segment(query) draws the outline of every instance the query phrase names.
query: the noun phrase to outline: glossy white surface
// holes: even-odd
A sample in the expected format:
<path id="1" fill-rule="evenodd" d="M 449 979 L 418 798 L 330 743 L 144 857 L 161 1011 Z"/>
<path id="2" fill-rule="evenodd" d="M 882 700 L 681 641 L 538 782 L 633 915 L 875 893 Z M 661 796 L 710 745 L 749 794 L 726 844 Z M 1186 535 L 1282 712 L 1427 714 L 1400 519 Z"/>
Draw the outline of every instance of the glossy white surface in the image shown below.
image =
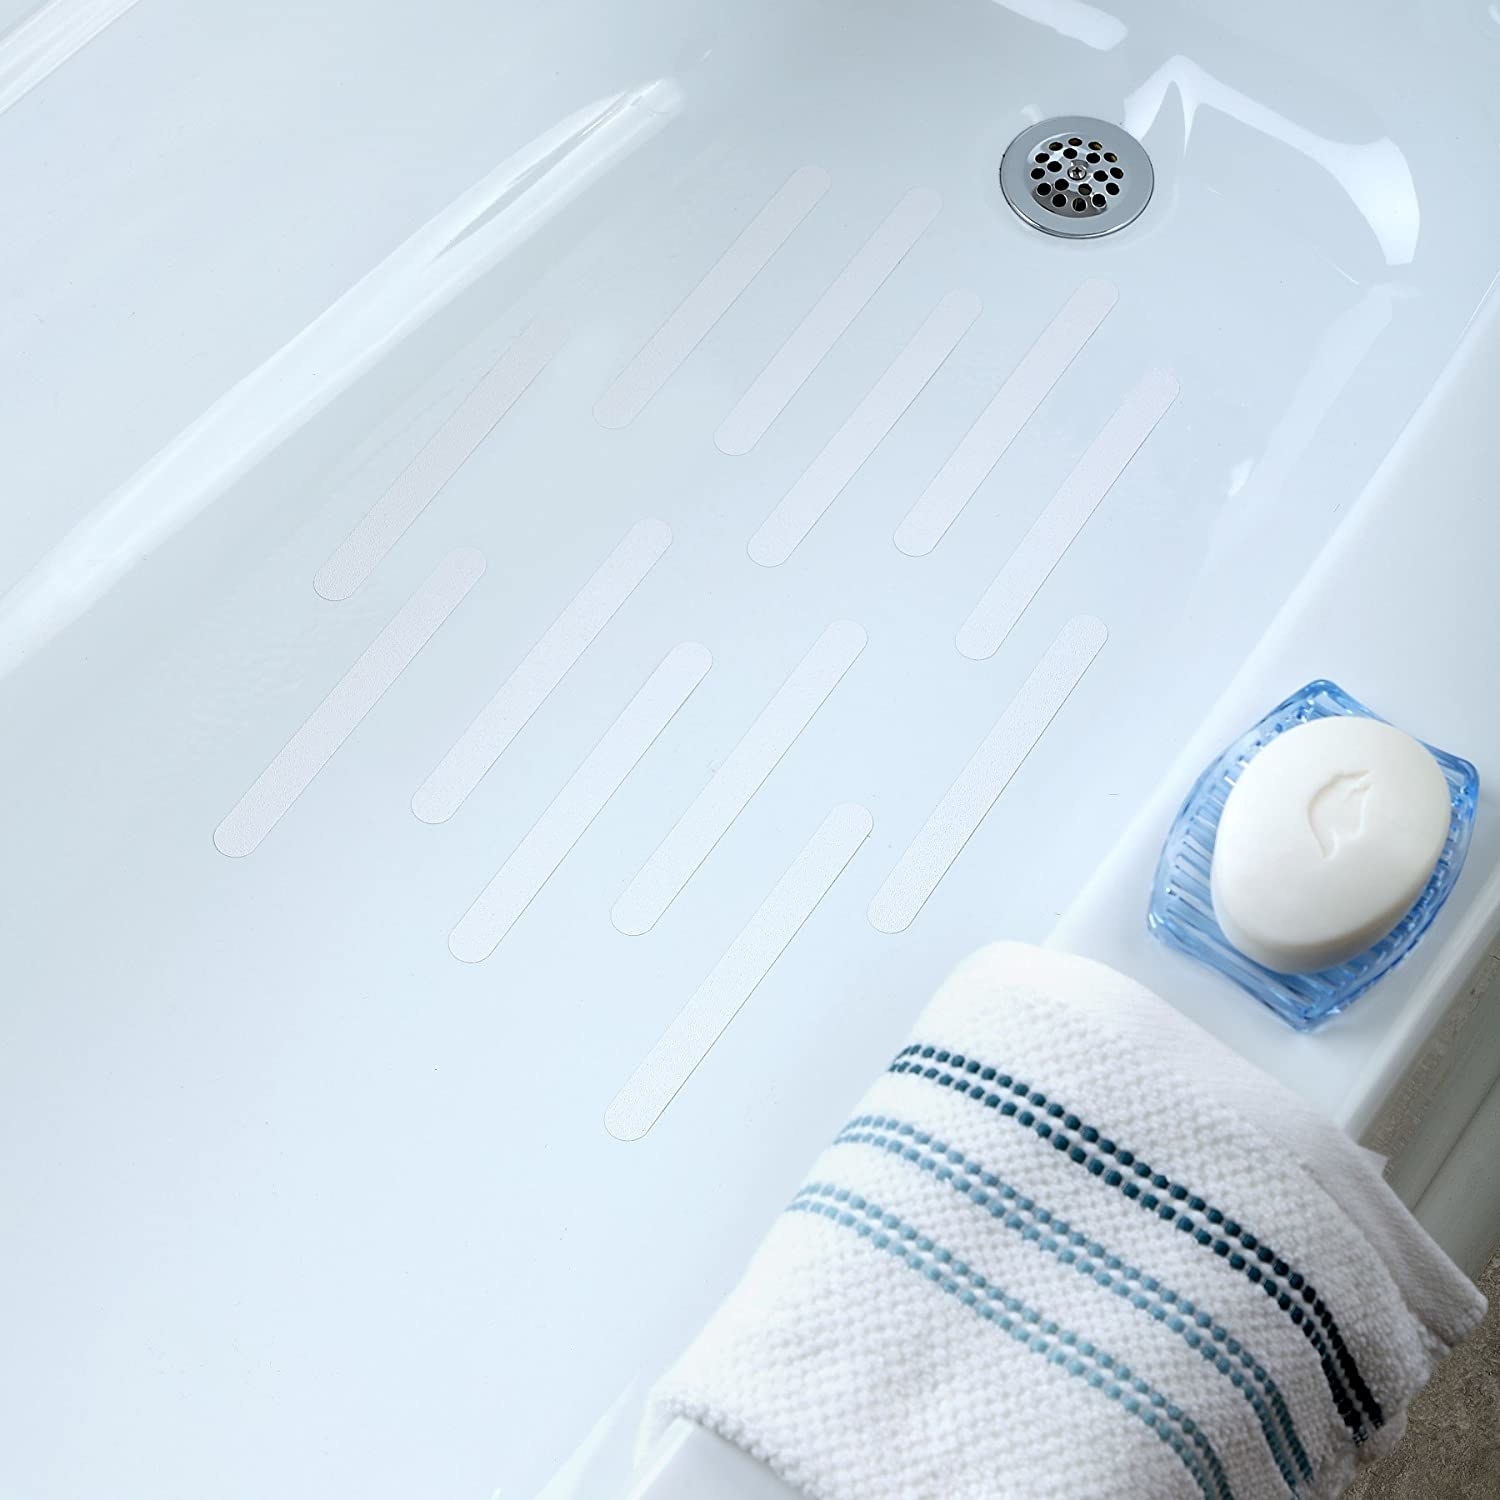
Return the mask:
<path id="1" fill-rule="evenodd" d="M 44 40 L 0 42 L 0 187 L 11 213 L 0 246 L 7 489 L 0 524 L 0 777 L 11 792 L 0 869 L 0 1196 L 17 1220 L 0 1247 L 0 1487 L 39 1500 L 79 1496 L 617 1494 L 639 1388 L 708 1312 L 813 1152 L 951 963 L 990 937 L 1040 938 L 1069 909 L 1075 947 L 1103 949 L 1348 1121 L 1372 1108 L 1432 1019 L 1426 1008 L 1500 905 L 1487 801 L 1456 901 L 1417 960 L 1317 1038 L 1298 1038 L 1138 944 L 1147 880 L 1122 852 L 1119 884 L 1078 893 L 1200 730 L 1218 740 L 1309 677 L 1328 674 L 1414 733 L 1495 766 L 1500 728 L 1474 673 L 1498 654 L 1484 580 L 1500 542 L 1473 457 L 1494 423 L 1470 402 L 1435 471 L 1324 549 L 1414 409 L 1449 364 L 1496 274 L 1500 201 L 1472 186 L 1500 136 L 1500 28 L 1464 4 L 1381 17 L 1279 3 L 1212 18 L 1198 7 L 944 0 L 928 5 L 450 4 L 442 12 L 341 0 L 288 9 L 53 3 Z M 634 1143 L 610 1137 L 603 1112 L 837 805 L 866 807 L 874 828 L 660 1119 Z M 457 962 L 447 937 L 666 655 L 700 642 L 714 663 L 485 961 Z M 611 908 L 826 628 L 847 618 L 869 643 L 648 934 L 619 933 Z M 1123 121 L 1151 151 L 1158 183 L 1147 214 L 1107 240 L 1068 245 L 1028 230 L 999 198 L 996 165 L 1022 122 L 1068 111 Z M 866 909 L 1068 620 L 1102 619 L 1109 640 L 902 934 L 876 931 Z M 213 829 L 455 550 L 482 553 L 486 570 L 249 854 L 226 859 Z M 670 546 L 544 694 L 447 822 L 422 822 L 411 800 L 635 525 L 669 527 Z M 1159 369 L 1180 392 L 987 660 L 960 655 L 954 636 L 1129 391 Z M 750 541 L 950 293 L 983 309 L 782 564 L 753 561 Z M 1070 299 L 1097 280 L 1118 294 L 925 554 L 891 539 Z M 564 335 L 467 459 L 434 492 L 409 488 L 351 596 L 325 599 L 313 582 L 424 451 L 459 452 L 450 421 L 527 328 Z M 1290 592 L 1310 573 L 1337 598 L 1392 569 L 1420 577 L 1424 650 L 1382 616 L 1355 642 L 1319 604 L 1263 673 L 1235 677 Z M 921 232 L 868 247 L 897 206 L 941 203 Z M 802 216 L 757 220 L 795 182 Z"/>
<path id="2" fill-rule="evenodd" d="M 797 1494 L 768 1470 L 727 1441 L 682 1419 L 676 1420 L 634 1480 L 626 1500 L 766 1500 L 785 1500 Z"/>
<path id="3" fill-rule="evenodd" d="M 1102 865 L 1056 926 L 1048 941 L 1113 964 L 1137 978 L 1324 1109 L 1357 1138 L 1366 1132 L 1500 933 L 1500 839 L 1492 770 L 1500 750 L 1500 703 L 1485 688 L 1500 657 L 1500 613 L 1489 606 L 1485 578 L 1500 545 L 1500 514 L 1484 502 L 1500 460 L 1500 429 L 1487 419 L 1500 347 L 1500 299 L 1491 298 L 1467 333 L 1459 351 L 1367 490 L 1216 702 Z M 1426 937 L 1408 958 L 1346 1012 L 1317 1033 L 1293 1036 L 1266 1010 L 1234 1003 L 1235 985 L 1182 962 L 1135 923 L 1130 896 L 1154 870 L 1163 833 L 1197 771 L 1276 699 L 1279 683 L 1308 681 L 1321 673 L 1348 687 L 1373 709 L 1432 743 L 1467 754 L 1481 771 L 1479 805 L 1465 871 Z M 1465 1043 L 1469 1057 L 1487 1059 L 1487 1067 L 1456 1069 L 1445 1083 L 1437 1133 L 1417 1142 L 1427 1167 L 1412 1174 L 1398 1161 L 1391 1179 L 1413 1206 L 1500 1070 L 1500 1007 L 1484 1004 Z M 1354 592 L 1373 600 L 1401 597 L 1404 609 L 1349 609 Z M 1492 1191 L 1475 1192 L 1475 1201 L 1493 1205 Z M 1421 638 L 1413 639 L 1411 621 L 1422 621 Z"/>

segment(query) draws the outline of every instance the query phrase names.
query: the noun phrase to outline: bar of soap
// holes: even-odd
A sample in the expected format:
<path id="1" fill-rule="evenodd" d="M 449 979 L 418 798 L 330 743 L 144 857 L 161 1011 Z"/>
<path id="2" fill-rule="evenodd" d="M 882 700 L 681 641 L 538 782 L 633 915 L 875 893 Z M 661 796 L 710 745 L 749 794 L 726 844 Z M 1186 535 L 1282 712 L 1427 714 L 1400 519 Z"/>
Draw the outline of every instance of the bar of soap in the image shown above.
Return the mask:
<path id="1" fill-rule="evenodd" d="M 1318 719 L 1283 732 L 1254 756 L 1229 792 L 1218 826 L 1210 880 L 1215 916 L 1226 938 L 1248 958 L 1278 973 L 1307 973 L 1333 967 L 1366 950 L 1392 930 L 1418 898 L 1433 873 L 1450 831 L 1450 792 L 1438 762 L 1422 744 L 1389 724 L 1355 715 Z"/>

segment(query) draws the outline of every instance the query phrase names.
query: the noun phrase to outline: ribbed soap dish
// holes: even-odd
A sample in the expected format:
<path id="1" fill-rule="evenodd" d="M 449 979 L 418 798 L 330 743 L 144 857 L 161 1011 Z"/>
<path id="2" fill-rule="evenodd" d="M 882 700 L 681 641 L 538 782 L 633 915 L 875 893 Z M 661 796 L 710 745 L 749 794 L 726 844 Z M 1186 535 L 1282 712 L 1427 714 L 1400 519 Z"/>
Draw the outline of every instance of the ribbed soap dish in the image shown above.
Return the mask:
<path id="1" fill-rule="evenodd" d="M 1171 826 L 1155 876 L 1148 915 L 1148 927 L 1161 942 L 1225 974 L 1298 1031 L 1310 1031 L 1353 1002 L 1411 952 L 1430 925 L 1459 877 L 1468 849 L 1477 802 L 1479 776 L 1472 763 L 1428 744 L 1450 789 L 1452 812 L 1449 833 L 1436 867 L 1418 899 L 1392 931 L 1368 949 L 1338 966 L 1308 974 L 1279 974 L 1256 963 L 1230 945 L 1215 918 L 1210 890 L 1210 872 L 1219 822 L 1228 794 L 1249 761 L 1275 737 L 1301 724 L 1338 714 L 1380 718 L 1334 683 L 1320 679 L 1301 688 L 1233 742 L 1200 776 Z"/>

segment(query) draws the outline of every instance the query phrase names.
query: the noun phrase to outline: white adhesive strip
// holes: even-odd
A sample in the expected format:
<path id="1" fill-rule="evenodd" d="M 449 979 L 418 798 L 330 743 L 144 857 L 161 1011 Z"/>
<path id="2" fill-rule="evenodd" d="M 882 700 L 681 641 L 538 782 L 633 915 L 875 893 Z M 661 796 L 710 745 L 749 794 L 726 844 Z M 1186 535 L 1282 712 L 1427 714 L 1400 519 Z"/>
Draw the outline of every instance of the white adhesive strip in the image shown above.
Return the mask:
<path id="1" fill-rule="evenodd" d="M 466 962 L 480 962 L 491 954 L 708 671 L 713 658 L 705 647 L 696 643 L 682 643 L 669 652 L 450 933 L 449 948 L 455 957 Z"/>
<path id="2" fill-rule="evenodd" d="M 935 547 L 1076 356 L 1105 319 L 1119 298 L 1115 285 L 1101 280 L 1088 280 L 1080 286 L 1023 357 L 895 531 L 894 542 L 901 551 L 912 556 L 926 555 Z"/>
<path id="3" fill-rule="evenodd" d="M 314 577 L 314 589 L 323 598 L 336 602 L 351 597 L 551 360 L 566 339 L 562 328 L 539 320 L 525 327 L 372 507 Z"/>
<path id="4" fill-rule="evenodd" d="M 896 933 L 907 929 L 953 862 L 976 830 L 1105 644 L 1107 631 L 1101 620 L 1079 615 L 1066 624 L 949 789 L 872 900 L 868 911 L 870 923 L 880 932 Z"/>
<path id="5" fill-rule="evenodd" d="M 941 207 L 941 197 L 931 190 L 917 189 L 906 194 L 845 267 L 747 391 L 716 432 L 716 444 L 726 454 L 744 454 L 753 447 L 898 264 L 934 220 Z"/>
<path id="6" fill-rule="evenodd" d="M 811 166 L 800 169 L 785 183 L 610 386 L 593 408 L 596 420 L 605 428 L 620 429 L 631 423 L 758 274 L 826 192 L 831 180 L 823 169 Z"/>
<path id="7" fill-rule="evenodd" d="M 611 919 L 620 932 L 639 936 L 654 926 L 769 775 L 865 647 L 867 634 L 858 624 L 840 620 L 829 627 L 779 689 L 725 761 L 647 861 L 615 905 Z"/>
<path id="8" fill-rule="evenodd" d="M 671 541 L 670 527 L 657 519 L 638 521 L 542 636 L 414 795 L 411 807 L 416 816 L 427 823 L 439 823 L 452 817 L 517 735 L 668 548 Z"/>
<path id="9" fill-rule="evenodd" d="M 764 566 L 777 566 L 785 561 L 877 448 L 960 341 L 981 310 L 981 301 L 973 292 L 959 291 L 945 296 L 850 416 L 768 517 L 749 543 L 749 556 Z"/>
<path id="10" fill-rule="evenodd" d="M 955 644 L 963 655 L 977 661 L 993 656 L 1119 476 L 1175 400 L 1179 390 L 1177 379 L 1163 371 L 1151 371 L 1140 381 L 1114 413 L 999 572 L 958 632 Z"/>
<path id="11" fill-rule="evenodd" d="M 873 824 L 868 810 L 856 804 L 843 804 L 833 809 L 743 929 L 608 1106 L 604 1120 L 609 1133 L 621 1141 L 638 1140 L 648 1132 L 711 1049 L 869 835 Z"/>
<path id="12" fill-rule="evenodd" d="M 483 555 L 471 548 L 451 552 L 403 606 L 281 750 L 215 830 L 214 843 L 225 856 L 238 857 L 251 853 L 450 615 L 486 569 Z"/>

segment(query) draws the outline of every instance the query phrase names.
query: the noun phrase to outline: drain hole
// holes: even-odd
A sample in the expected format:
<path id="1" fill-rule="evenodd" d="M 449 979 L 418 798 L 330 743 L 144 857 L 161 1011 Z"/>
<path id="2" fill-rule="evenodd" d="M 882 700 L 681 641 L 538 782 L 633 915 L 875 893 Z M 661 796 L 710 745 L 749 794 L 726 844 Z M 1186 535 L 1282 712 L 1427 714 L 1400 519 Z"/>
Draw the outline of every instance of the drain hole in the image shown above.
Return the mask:
<path id="1" fill-rule="evenodd" d="M 1137 142 L 1119 127 L 1090 119 L 1076 118 L 1042 122 L 1016 138 L 1001 164 L 1001 190 L 1014 208 L 1035 228 L 1061 237 L 1079 239 L 1110 233 L 1134 221 L 1150 197 L 1153 184 L 1152 166 Z M 1035 132 L 1061 126 L 1057 137 L 1038 137 Z M 1091 128 L 1097 132 L 1092 140 L 1082 133 Z"/>

